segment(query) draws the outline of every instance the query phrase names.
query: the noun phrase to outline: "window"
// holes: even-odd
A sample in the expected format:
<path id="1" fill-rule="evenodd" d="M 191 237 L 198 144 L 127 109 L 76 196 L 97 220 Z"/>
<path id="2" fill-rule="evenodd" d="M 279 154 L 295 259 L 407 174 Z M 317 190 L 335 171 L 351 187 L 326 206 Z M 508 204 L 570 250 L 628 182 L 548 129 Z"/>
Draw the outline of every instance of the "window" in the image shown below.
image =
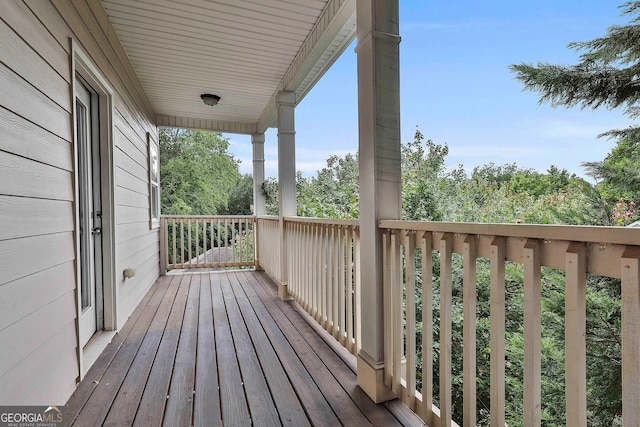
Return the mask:
<path id="1" fill-rule="evenodd" d="M 150 225 L 151 229 L 159 227 L 160 219 L 160 196 L 159 192 L 160 174 L 160 170 L 158 150 L 156 143 L 153 140 L 150 133 L 147 133 L 147 142 L 149 149 L 149 171 L 150 193 Z"/>

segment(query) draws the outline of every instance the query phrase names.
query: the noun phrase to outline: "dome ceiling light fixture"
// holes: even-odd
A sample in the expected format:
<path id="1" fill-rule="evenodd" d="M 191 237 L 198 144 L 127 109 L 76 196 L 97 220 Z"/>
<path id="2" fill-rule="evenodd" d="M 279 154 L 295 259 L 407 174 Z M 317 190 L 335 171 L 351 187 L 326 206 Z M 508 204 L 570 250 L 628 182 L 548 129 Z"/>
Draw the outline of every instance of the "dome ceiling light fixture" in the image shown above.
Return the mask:
<path id="1" fill-rule="evenodd" d="M 217 105 L 221 98 L 219 96 L 212 94 L 201 94 L 200 96 L 204 103 L 209 106 L 213 106 Z"/>

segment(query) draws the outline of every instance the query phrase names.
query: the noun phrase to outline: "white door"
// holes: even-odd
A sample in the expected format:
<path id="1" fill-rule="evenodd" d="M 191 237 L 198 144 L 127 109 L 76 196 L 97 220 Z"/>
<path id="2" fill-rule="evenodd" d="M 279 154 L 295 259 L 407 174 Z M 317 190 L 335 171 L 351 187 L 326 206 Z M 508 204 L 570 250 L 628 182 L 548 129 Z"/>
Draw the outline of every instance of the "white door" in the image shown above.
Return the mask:
<path id="1" fill-rule="evenodd" d="M 100 193 L 101 185 L 99 140 L 97 136 L 97 111 L 96 95 L 89 90 L 82 82 L 76 79 L 75 87 L 76 91 L 76 114 L 78 181 L 77 185 L 78 191 L 77 213 L 79 220 L 79 238 L 80 242 L 78 266 L 80 270 L 80 284 L 79 289 L 81 306 L 79 324 L 80 344 L 83 348 L 99 327 L 99 307 L 102 284 L 101 202 Z"/>

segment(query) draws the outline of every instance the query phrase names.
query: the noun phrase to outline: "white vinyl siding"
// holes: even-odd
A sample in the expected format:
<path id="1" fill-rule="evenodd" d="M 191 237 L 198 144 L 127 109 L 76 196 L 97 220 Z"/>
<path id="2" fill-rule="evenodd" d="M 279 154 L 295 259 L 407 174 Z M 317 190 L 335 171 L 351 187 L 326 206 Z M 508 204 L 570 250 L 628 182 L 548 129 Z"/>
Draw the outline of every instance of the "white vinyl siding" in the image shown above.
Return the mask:
<path id="1" fill-rule="evenodd" d="M 98 0 L 76 1 L 0 0 L 0 161 L 0 310 L 0 404 L 64 404 L 74 390 L 79 371 L 77 355 L 75 273 L 73 130 L 71 101 L 72 83 L 70 37 L 85 51 L 113 88 L 113 126 L 112 130 L 115 186 L 116 265 L 118 324 L 123 324 L 159 274 L 159 230 L 149 230 L 149 184 L 147 132 L 157 135 L 150 106 Z M 136 277 L 123 282 L 122 269 L 136 268 Z"/>

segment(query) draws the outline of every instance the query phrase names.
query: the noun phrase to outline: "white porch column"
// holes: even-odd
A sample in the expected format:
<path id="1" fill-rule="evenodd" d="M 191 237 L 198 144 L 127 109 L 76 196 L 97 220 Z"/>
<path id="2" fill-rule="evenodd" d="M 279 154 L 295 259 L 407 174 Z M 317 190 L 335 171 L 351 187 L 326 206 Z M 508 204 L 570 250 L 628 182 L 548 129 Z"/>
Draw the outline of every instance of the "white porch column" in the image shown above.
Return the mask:
<path id="1" fill-rule="evenodd" d="M 295 92 L 280 92 L 278 100 L 278 171 L 279 193 L 279 204 L 280 216 L 296 216 L 296 179 L 295 156 L 295 128 L 294 113 L 296 98 Z"/>
<path id="2" fill-rule="evenodd" d="M 359 138 L 361 265 L 361 349 L 359 353 L 357 366 L 358 384 L 376 403 L 396 397 L 384 384 L 383 373 L 384 365 L 382 243 L 377 226 L 378 219 L 401 219 L 401 162 L 399 72 L 399 0 L 357 0 L 357 39 Z"/>
<path id="3" fill-rule="evenodd" d="M 296 178 L 295 155 L 295 126 L 294 113 L 296 98 L 295 92 L 284 92 L 279 93 L 277 110 L 278 114 L 277 122 L 278 126 L 278 172 L 280 231 L 280 246 L 281 250 L 280 259 L 281 263 L 279 283 L 279 295 L 282 300 L 290 299 L 287 288 L 288 274 L 286 241 L 285 237 L 284 216 L 295 216 L 297 212 L 296 205 Z"/>
<path id="4" fill-rule="evenodd" d="M 264 133 L 252 134 L 253 160 L 253 214 L 257 216 L 262 216 L 266 214 L 266 203 L 264 194 L 262 187 L 265 179 L 264 158 L 264 149 L 265 137 Z"/>

